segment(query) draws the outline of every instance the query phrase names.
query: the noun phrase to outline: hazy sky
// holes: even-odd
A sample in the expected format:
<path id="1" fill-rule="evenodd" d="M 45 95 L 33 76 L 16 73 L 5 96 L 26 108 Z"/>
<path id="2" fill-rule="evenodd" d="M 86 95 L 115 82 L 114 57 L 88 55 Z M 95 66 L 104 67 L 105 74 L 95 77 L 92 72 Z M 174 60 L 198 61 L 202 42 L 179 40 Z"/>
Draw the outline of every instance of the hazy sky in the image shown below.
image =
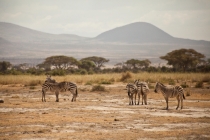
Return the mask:
<path id="1" fill-rule="evenodd" d="M 105 31 L 134 22 L 148 22 L 158 27 L 164 31 L 175 37 L 186 38 L 200 40 L 210 40 L 210 0 L 55 0 L 0 0 L 0 22 L 9 22 L 33 29 L 49 33 L 60 34 L 62 33 L 73 34 L 86 37 L 94 37 Z"/>

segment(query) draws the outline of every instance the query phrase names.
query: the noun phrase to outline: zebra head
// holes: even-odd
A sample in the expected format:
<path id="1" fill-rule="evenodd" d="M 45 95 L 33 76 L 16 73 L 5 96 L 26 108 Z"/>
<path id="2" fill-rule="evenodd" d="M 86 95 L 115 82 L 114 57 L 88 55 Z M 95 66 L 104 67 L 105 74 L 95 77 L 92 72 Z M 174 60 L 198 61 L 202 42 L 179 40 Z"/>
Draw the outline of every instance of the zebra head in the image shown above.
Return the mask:
<path id="1" fill-rule="evenodd" d="M 126 85 L 126 89 L 129 97 L 130 97 L 132 93 L 131 92 L 131 83 L 129 83 Z"/>
<path id="2" fill-rule="evenodd" d="M 147 82 L 141 82 L 143 88 L 147 91 L 149 91 L 149 87 Z"/>
<path id="3" fill-rule="evenodd" d="M 160 87 L 164 86 L 162 83 L 156 82 L 155 88 L 154 92 L 157 93 Z"/>
<path id="4" fill-rule="evenodd" d="M 155 87 L 154 92 L 157 93 L 158 82 L 157 81 Z"/>
<path id="5" fill-rule="evenodd" d="M 138 80 L 134 80 L 134 84 L 136 85 L 140 82 L 139 78 Z"/>
<path id="6" fill-rule="evenodd" d="M 57 82 L 53 79 L 51 79 L 51 75 L 47 75 L 47 77 L 45 81 L 45 84 L 47 82 L 51 83 L 55 83 Z"/>

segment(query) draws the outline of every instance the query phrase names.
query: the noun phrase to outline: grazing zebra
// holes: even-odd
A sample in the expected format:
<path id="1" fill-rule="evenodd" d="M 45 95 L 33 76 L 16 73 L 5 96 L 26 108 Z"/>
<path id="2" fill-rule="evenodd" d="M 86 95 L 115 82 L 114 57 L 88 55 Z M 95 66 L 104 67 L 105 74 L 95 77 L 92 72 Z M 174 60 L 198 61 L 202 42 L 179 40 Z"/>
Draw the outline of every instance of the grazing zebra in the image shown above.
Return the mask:
<path id="1" fill-rule="evenodd" d="M 47 77 L 45 81 L 46 84 L 46 82 L 53 83 L 58 83 L 53 79 L 51 79 L 51 75 L 47 75 Z"/>
<path id="2" fill-rule="evenodd" d="M 126 89 L 128 93 L 129 101 L 129 105 L 133 105 L 133 96 L 135 93 L 135 105 L 136 103 L 136 99 L 137 89 L 135 84 L 129 83 L 126 85 Z"/>
<path id="3" fill-rule="evenodd" d="M 140 94 L 142 97 L 142 104 L 143 106 L 143 102 L 144 100 L 144 104 L 147 105 L 147 93 L 149 90 L 148 84 L 145 82 L 143 82 L 139 80 L 135 80 L 134 83 L 137 87 L 138 100 L 138 104 L 136 105 L 139 105 L 140 99 Z"/>
<path id="4" fill-rule="evenodd" d="M 171 98 L 176 97 L 178 102 L 177 108 L 176 109 L 180 108 L 179 107 L 180 101 L 181 99 L 181 110 L 183 107 L 183 99 L 185 99 L 184 92 L 183 88 L 180 86 L 162 85 L 164 84 L 157 82 L 155 88 L 154 92 L 158 93 L 156 92 L 160 91 L 161 91 L 161 92 L 163 95 L 166 101 L 167 106 L 166 109 L 167 111 L 168 109 L 168 101 L 169 99 L 167 98 Z"/>
<path id="5" fill-rule="evenodd" d="M 73 96 L 71 101 L 74 102 L 72 101 L 76 101 L 76 97 L 78 96 L 77 85 L 76 84 L 71 82 L 67 82 L 67 90 L 71 92 Z"/>
<path id="6" fill-rule="evenodd" d="M 46 102 L 45 97 L 46 92 L 48 91 L 55 92 L 56 96 L 56 102 L 59 102 L 59 98 L 58 95 L 59 97 L 59 92 L 62 91 L 67 91 L 65 90 L 69 89 L 68 83 L 67 82 L 53 83 L 51 83 L 47 82 L 43 84 L 42 87 L 42 103 L 43 101 Z"/>

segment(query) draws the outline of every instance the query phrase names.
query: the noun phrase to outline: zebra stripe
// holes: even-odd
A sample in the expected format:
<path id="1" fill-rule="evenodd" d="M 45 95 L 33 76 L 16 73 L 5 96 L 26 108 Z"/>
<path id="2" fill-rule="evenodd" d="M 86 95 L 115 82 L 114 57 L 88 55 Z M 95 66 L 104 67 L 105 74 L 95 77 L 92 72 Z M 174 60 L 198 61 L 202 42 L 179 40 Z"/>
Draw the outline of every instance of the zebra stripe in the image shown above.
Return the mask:
<path id="1" fill-rule="evenodd" d="M 77 85 L 76 84 L 71 82 L 67 82 L 67 90 L 71 92 L 73 96 L 71 101 L 74 102 L 72 101 L 76 101 L 76 98 L 78 95 Z"/>
<path id="2" fill-rule="evenodd" d="M 157 82 L 155 88 L 154 92 L 158 93 L 156 92 L 160 91 L 161 91 L 161 92 L 164 97 L 166 101 L 166 106 L 167 104 L 166 108 L 168 111 L 168 102 L 169 98 L 173 98 L 176 97 L 178 102 L 177 108 L 176 109 L 180 108 L 179 107 L 180 101 L 181 99 L 181 110 L 183 107 L 183 99 L 185 99 L 184 92 L 183 88 L 180 86 L 162 85 L 164 84 Z"/>
<path id="3" fill-rule="evenodd" d="M 46 102 L 45 95 L 47 91 L 55 92 L 56 96 L 56 102 L 59 102 L 59 96 L 58 98 L 60 90 L 62 93 L 62 91 L 66 91 L 68 88 L 67 82 L 53 83 L 51 83 L 47 82 L 43 84 L 42 87 L 42 103 L 43 101 Z"/>
<path id="4" fill-rule="evenodd" d="M 138 101 L 138 106 L 140 101 L 140 96 L 142 96 L 142 104 L 143 106 L 143 102 L 144 100 L 144 104 L 147 105 L 147 93 L 149 92 L 149 88 L 147 83 L 145 82 L 143 82 L 139 80 L 135 80 L 134 83 L 137 87 Z"/>
<path id="5" fill-rule="evenodd" d="M 126 89 L 128 93 L 129 101 L 129 105 L 133 105 L 133 96 L 135 93 L 135 103 L 136 105 L 136 100 L 137 88 L 135 84 L 129 83 L 126 85 Z"/>

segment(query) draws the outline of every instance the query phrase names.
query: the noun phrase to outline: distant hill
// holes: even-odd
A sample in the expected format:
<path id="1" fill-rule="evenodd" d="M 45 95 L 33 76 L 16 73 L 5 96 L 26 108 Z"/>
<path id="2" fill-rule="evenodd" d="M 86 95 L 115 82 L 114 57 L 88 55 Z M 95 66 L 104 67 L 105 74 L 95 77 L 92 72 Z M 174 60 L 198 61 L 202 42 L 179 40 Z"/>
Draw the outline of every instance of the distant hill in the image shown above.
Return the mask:
<path id="1" fill-rule="evenodd" d="M 139 59 L 148 59 L 155 63 L 159 63 L 162 61 L 158 58 L 164 55 L 169 52 L 176 49 L 185 48 L 190 48 L 194 49 L 199 52 L 204 54 L 208 58 L 210 58 L 210 41 L 201 41 L 187 39 L 177 38 L 170 35 L 162 30 L 151 24 L 143 22 L 139 22 L 130 24 L 107 31 L 93 38 L 88 38 L 70 34 L 52 34 L 46 33 L 39 31 L 34 30 L 10 23 L 0 22 L 0 61 L 5 60 L 10 60 L 14 62 L 12 63 L 28 62 L 36 64 L 45 58 L 50 56 L 57 55 L 62 55 L 71 56 L 79 59 L 91 56 L 99 56 L 104 57 L 110 60 L 111 66 L 119 62 L 122 62 L 132 58 Z"/>
<path id="2" fill-rule="evenodd" d="M 149 23 L 143 22 L 135 22 L 137 23 L 133 23 L 120 27 L 118 27 L 108 31 L 102 33 L 96 37 L 94 38 L 101 41 L 110 42 L 115 42 L 134 43 L 142 44 L 146 43 L 148 44 L 150 43 L 155 44 L 153 43 L 160 44 L 181 44 L 196 45 L 200 44 L 201 45 L 205 45 L 209 44 L 210 46 L 210 42 L 206 41 L 199 41 L 187 39 L 176 38 L 172 36 L 160 29 L 153 25 Z"/>
<path id="3" fill-rule="evenodd" d="M 55 34 L 51 34 L 38 31 L 27 28 L 17 25 L 11 23 L 1 22 L 0 23 L 0 37 L 11 42 L 16 42 L 39 43 L 71 43 L 74 41 L 80 41 L 86 39 L 85 37 L 81 37 L 76 35 L 64 34 L 59 35 Z"/>

